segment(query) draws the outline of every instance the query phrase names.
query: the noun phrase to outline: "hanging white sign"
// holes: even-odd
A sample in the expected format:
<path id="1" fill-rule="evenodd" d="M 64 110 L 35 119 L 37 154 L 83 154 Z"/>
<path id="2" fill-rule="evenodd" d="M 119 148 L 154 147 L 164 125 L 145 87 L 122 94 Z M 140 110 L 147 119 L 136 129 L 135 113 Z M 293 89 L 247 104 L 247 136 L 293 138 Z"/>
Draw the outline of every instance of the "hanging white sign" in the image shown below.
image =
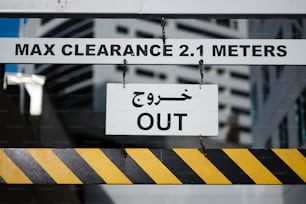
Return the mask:
<path id="1" fill-rule="evenodd" d="M 202 58 L 205 64 L 218 65 L 222 64 L 227 65 L 260 65 L 264 64 L 269 65 L 306 65 L 306 58 L 303 56 L 306 51 L 306 40 L 257 40 L 227 39 L 166 39 L 165 45 L 161 39 L 97 39 L 65 38 L 0 38 L 0 63 L 38 63 L 42 64 L 46 63 L 55 64 L 122 64 L 125 59 L 128 64 L 198 64 Z"/>
<path id="2" fill-rule="evenodd" d="M 111 83 L 107 85 L 106 125 L 106 134 L 111 135 L 171 135 L 175 136 L 179 135 L 192 136 L 218 136 L 218 85 L 197 85 L 175 84 L 126 84 L 125 89 L 122 84 L 115 84 Z"/>

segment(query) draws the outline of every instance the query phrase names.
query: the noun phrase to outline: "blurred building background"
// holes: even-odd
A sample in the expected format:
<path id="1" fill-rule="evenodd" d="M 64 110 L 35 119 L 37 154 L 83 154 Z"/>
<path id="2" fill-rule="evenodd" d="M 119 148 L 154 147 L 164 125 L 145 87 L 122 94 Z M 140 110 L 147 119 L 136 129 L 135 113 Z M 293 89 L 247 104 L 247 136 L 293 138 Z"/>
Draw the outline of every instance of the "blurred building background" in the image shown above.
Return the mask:
<path id="1" fill-rule="evenodd" d="M 122 65 L 33 65 L 32 68 L 20 66 L 21 72 L 33 73 L 47 76 L 46 89 L 47 94 L 51 96 L 51 100 L 59 116 L 64 122 L 70 135 L 74 138 L 92 138 L 105 141 L 102 145 L 111 144 L 115 145 L 123 140 L 104 136 L 105 112 L 105 95 L 107 82 L 122 82 Z M 211 148 L 227 145 L 234 146 L 250 146 L 252 142 L 251 133 L 249 70 L 248 66 L 205 66 L 205 83 L 219 85 L 219 137 L 206 139 L 207 146 Z M 24 37 L 64 37 L 87 38 L 161 38 L 162 28 L 160 19 L 30 19 L 23 29 Z M 165 22 L 166 38 L 248 38 L 248 26 L 246 20 L 236 19 L 203 19 L 195 20 L 172 19 Z M 200 80 L 199 69 L 197 65 L 171 66 L 154 65 L 150 66 L 136 65 L 129 65 L 127 73 L 127 83 L 175 83 L 198 84 Z M 137 136 L 137 138 L 127 137 L 133 139 L 123 139 L 127 145 L 143 145 L 157 147 L 192 146 L 199 146 L 199 139 L 195 137 L 172 137 L 153 139 L 148 141 L 148 137 L 144 138 Z M 80 128 L 75 128 L 75 124 L 79 124 Z"/>
<path id="2" fill-rule="evenodd" d="M 279 65 L 277 66 L 252 66 L 251 71 L 251 89 L 252 113 L 253 123 L 252 127 L 253 145 L 256 148 L 269 148 L 273 147 L 288 148 L 306 147 L 306 66 L 289 66 Z M 306 39 L 306 20 L 302 19 L 289 19 L 285 20 L 282 19 L 278 20 L 250 20 L 250 38 L 275 39 Z"/>
<path id="3" fill-rule="evenodd" d="M 104 134 L 105 106 L 105 86 L 107 82 L 122 82 L 122 65 L 19 65 L 19 71 L 25 73 L 34 73 L 46 76 L 42 115 L 37 118 L 28 115 L 28 96 L 23 87 L 9 87 L 6 91 L 0 90 L 0 111 L 1 145 L 16 144 L 20 146 L 49 146 L 56 147 L 79 146 L 90 146 L 117 147 L 123 144 L 135 146 L 166 147 L 175 146 L 199 146 L 198 137 L 161 137 L 153 139 L 149 137 L 129 137 L 125 139 L 121 136 L 110 138 Z M 219 85 L 220 137 L 204 139 L 207 148 L 250 146 L 258 148 L 283 147 L 305 147 L 305 98 L 306 68 L 301 66 L 255 66 L 250 69 L 246 66 L 205 66 L 205 83 L 214 83 Z M 35 186 L 31 187 L 19 186 L 0 186 L 1 203 L 13 197 L 13 203 L 21 202 L 52 203 L 154 203 L 185 203 L 190 202 L 225 203 L 305 203 L 305 187 L 297 185 L 279 186 L 240 186 L 151 186 L 147 185 L 121 186 L 111 186 L 91 185 L 87 186 Z M 173 19 L 166 22 L 166 38 L 305 38 L 306 26 L 305 20 L 289 19 L 268 20 L 206 19 L 191 20 Z M 30 19 L 21 29 L 21 37 L 60 37 L 131 38 L 159 38 L 161 34 L 160 19 Z M 127 83 L 199 83 L 200 79 L 198 66 L 128 66 Z M 22 137 L 24 143 L 19 142 Z"/>

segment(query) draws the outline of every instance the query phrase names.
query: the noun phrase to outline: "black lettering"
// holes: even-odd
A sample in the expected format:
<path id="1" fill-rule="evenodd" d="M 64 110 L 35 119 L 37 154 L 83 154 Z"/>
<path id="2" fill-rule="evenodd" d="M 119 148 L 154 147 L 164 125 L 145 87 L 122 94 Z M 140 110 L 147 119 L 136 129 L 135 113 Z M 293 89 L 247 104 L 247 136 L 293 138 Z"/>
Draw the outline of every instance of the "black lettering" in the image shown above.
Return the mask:
<path id="1" fill-rule="evenodd" d="M 163 130 L 168 130 L 170 128 L 171 124 L 171 117 L 170 113 L 167 114 L 167 118 L 166 127 L 162 127 L 161 125 L 161 121 L 160 117 L 161 119 L 160 115 L 162 114 L 158 113 L 157 116 L 157 123 L 158 129 Z"/>
<path id="2" fill-rule="evenodd" d="M 15 49 L 15 55 L 28 55 L 29 51 L 29 45 L 27 44 L 23 44 L 23 46 L 20 45 L 22 44 L 16 44 Z"/>
<path id="3" fill-rule="evenodd" d="M 180 56 L 189 56 L 188 53 L 188 49 L 189 49 L 188 45 L 181 45 L 178 47 L 182 49 L 182 50 L 179 55 Z"/>
<path id="4" fill-rule="evenodd" d="M 134 53 L 131 45 L 127 45 L 125 48 L 124 53 L 123 51 L 123 56 L 129 55 L 134 56 L 135 54 Z"/>
<path id="5" fill-rule="evenodd" d="M 253 45 L 252 48 L 252 56 L 260 56 L 258 57 L 262 56 L 262 52 L 261 54 L 262 50 L 261 47 L 263 46 L 259 45 Z"/>
<path id="6" fill-rule="evenodd" d="M 179 120 L 179 130 L 182 130 L 182 118 L 183 116 L 187 116 L 187 113 L 174 113 L 174 116 L 178 116 Z"/>
<path id="7" fill-rule="evenodd" d="M 136 50 L 137 56 L 140 56 L 141 53 L 143 56 L 147 56 L 148 54 L 148 45 L 144 45 L 144 47 L 143 47 L 140 45 L 136 45 Z"/>
<path id="8" fill-rule="evenodd" d="M 156 45 L 152 45 L 150 49 L 150 54 L 153 56 L 159 56 L 161 54 L 160 51 L 154 52 L 154 50 L 155 48 L 160 49 L 160 46 L 155 44 Z"/>
<path id="9" fill-rule="evenodd" d="M 217 45 L 213 45 L 213 56 L 220 56 L 218 57 L 222 56 L 226 56 L 226 49 L 225 45 L 221 45 L 219 50 Z"/>
<path id="10" fill-rule="evenodd" d="M 56 44 L 47 45 L 49 44 L 44 44 L 44 45 L 46 49 L 45 53 L 44 54 L 44 55 L 48 55 L 50 52 L 51 55 L 55 55 L 53 51 L 53 49 L 55 45 Z"/>
<path id="11" fill-rule="evenodd" d="M 172 51 L 173 45 L 164 45 L 163 49 L 164 47 L 163 52 L 163 56 L 173 56 Z"/>
<path id="12" fill-rule="evenodd" d="M 30 54 L 31 55 L 36 55 L 34 54 L 41 55 L 42 55 L 40 48 L 38 44 L 34 44 L 34 45 Z"/>
<path id="13" fill-rule="evenodd" d="M 227 56 L 238 56 L 238 46 L 236 45 L 229 45 L 228 47 L 229 51 L 229 55 Z"/>
<path id="14" fill-rule="evenodd" d="M 277 49 L 278 53 L 277 51 L 277 56 L 282 57 L 286 56 L 287 54 L 286 46 L 284 45 L 279 45 L 278 47 L 277 45 Z"/>
<path id="15" fill-rule="evenodd" d="M 204 47 L 205 46 L 201 45 L 195 49 L 199 50 L 200 56 L 203 56 L 204 54 Z"/>
<path id="16" fill-rule="evenodd" d="M 137 124 L 140 129 L 144 130 L 148 130 L 152 128 L 154 123 L 154 121 L 153 116 L 148 113 L 143 113 L 139 115 L 137 119 Z M 149 123 L 147 127 L 144 127 L 142 123 L 141 124 L 141 119 L 145 116 L 147 116 L 149 119 Z"/>
<path id="17" fill-rule="evenodd" d="M 99 50 L 97 54 L 97 56 L 103 55 L 108 56 L 109 56 L 106 46 L 103 44 L 101 46 L 100 44 Z"/>
<path id="18" fill-rule="evenodd" d="M 111 45 L 111 56 L 114 56 L 116 52 L 117 57 L 118 56 L 121 56 L 120 49 L 121 51 L 121 46 L 119 45 Z"/>
<path id="19" fill-rule="evenodd" d="M 80 52 L 79 47 L 80 46 L 76 44 L 75 47 L 75 56 L 84 56 L 84 53 Z"/>
<path id="20" fill-rule="evenodd" d="M 68 44 L 66 44 L 62 46 L 62 51 L 63 55 L 68 56 L 72 55 L 72 51 L 71 50 L 67 51 L 66 48 L 72 48 L 72 45 Z"/>
<path id="21" fill-rule="evenodd" d="M 275 51 L 275 47 L 272 45 L 268 45 L 264 46 L 264 56 L 270 56 L 274 57 L 275 56 L 274 49 Z"/>
<path id="22" fill-rule="evenodd" d="M 243 55 L 244 57 L 247 56 L 248 51 L 247 53 L 248 48 L 250 48 L 250 45 L 241 45 L 238 47 L 242 48 Z"/>
<path id="23" fill-rule="evenodd" d="M 86 47 L 86 55 L 89 56 L 95 56 L 95 44 L 87 44 Z"/>

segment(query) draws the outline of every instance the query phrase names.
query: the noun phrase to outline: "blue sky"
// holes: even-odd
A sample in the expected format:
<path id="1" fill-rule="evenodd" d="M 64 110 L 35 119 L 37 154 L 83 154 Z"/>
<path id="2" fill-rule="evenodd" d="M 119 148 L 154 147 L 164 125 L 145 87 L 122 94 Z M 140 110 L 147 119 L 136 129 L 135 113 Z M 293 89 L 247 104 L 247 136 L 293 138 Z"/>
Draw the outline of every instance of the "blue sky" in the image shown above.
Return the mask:
<path id="1" fill-rule="evenodd" d="M 19 19 L 13 18 L 0 18 L 0 37 L 18 37 L 19 31 Z M 13 64 L 7 64 L 6 67 L 6 71 L 11 72 L 16 72 L 17 68 L 17 66 Z"/>

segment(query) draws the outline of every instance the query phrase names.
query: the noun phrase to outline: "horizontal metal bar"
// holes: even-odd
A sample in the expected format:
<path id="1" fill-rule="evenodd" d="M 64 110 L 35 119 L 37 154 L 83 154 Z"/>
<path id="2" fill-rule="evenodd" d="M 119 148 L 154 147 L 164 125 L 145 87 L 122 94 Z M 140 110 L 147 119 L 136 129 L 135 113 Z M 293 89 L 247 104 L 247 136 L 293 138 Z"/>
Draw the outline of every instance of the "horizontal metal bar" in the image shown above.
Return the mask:
<path id="1" fill-rule="evenodd" d="M 153 0 L 89 0 L 85 1 L 81 0 L 76 0 L 72 1 L 68 0 L 60 0 L 56 1 L 52 0 L 29 0 L 25 1 L 21 0 L 0 0 L 0 17 L 7 17 L 11 16 L 20 17 L 40 17 L 46 15 L 46 16 L 63 17 L 71 17 L 83 15 L 94 17 L 140 17 L 146 15 L 157 17 L 166 16 L 176 18 L 197 18 L 207 16 L 247 17 L 254 16 L 305 16 L 306 12 L 306 1 L 300 0 L 213 0 L 215 1 L 207 0 Z"/>

